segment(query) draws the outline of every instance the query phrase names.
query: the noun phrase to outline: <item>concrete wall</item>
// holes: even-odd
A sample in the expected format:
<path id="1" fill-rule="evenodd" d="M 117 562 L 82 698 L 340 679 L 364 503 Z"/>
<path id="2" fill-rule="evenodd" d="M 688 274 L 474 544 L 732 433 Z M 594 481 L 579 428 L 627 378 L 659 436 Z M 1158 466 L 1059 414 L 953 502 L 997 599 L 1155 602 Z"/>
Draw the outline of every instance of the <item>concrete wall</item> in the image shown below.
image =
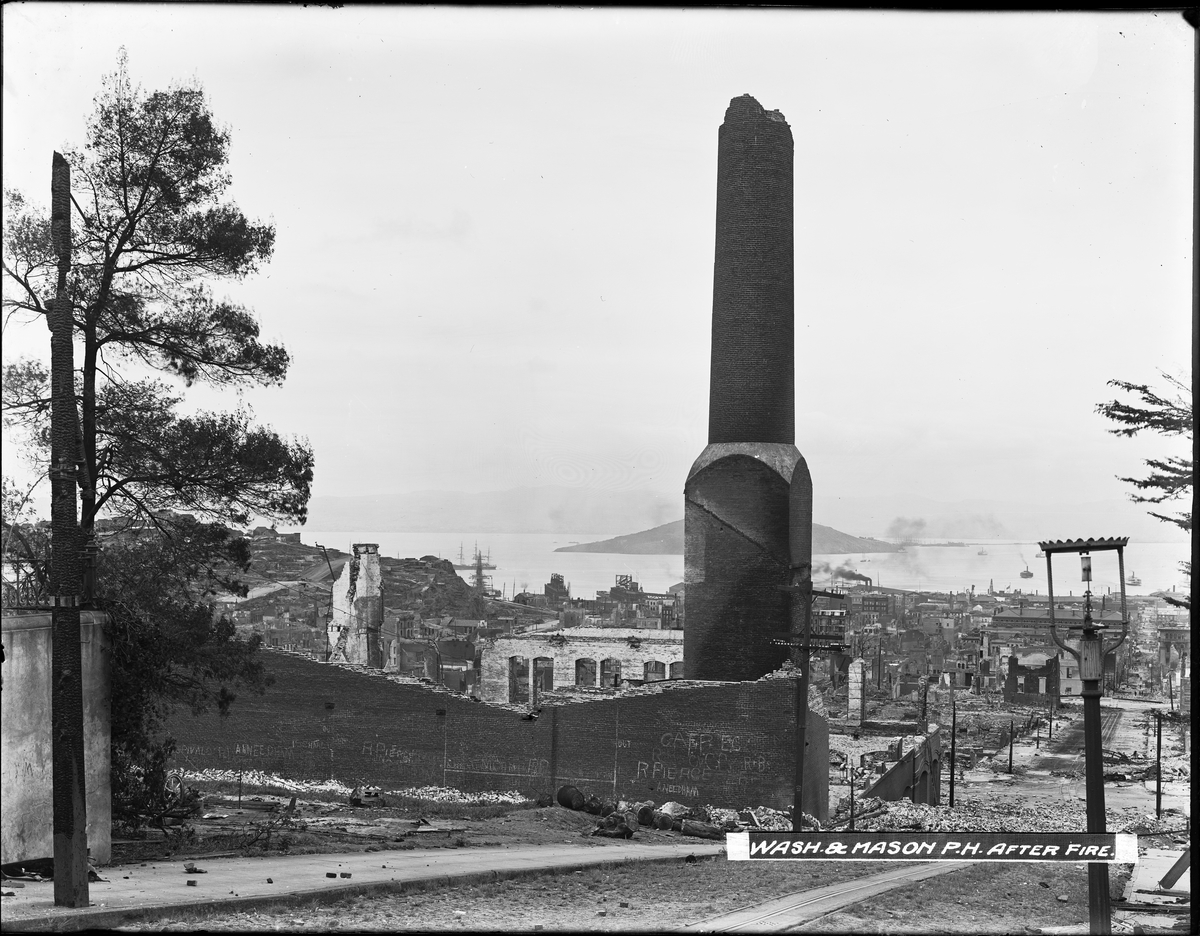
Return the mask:
<path id="1" fill-rule="evenodd" d="M 662 662 L 667 677 L 671 676 L 671 665 L 683 661 L 683 631 L 623 628 L 570 628 L 525 636 L 503 637 L 483 642 L 481 652 L 481 698 L 486 702 L 501 704 L 517 701 L 510 698 L 509 666 L 511 657 L 521 657 L 527 662 L 525 699 L 536 700 L 534 689 L 534 659 L 549 659 L 553 661 L 552 688 L 568 687 L 576 685 L 576 660 L 593 660 L 598 685 L 602 660 L 610 659 L 619 661 L 622 680 L 643 680 L 646 662 Z"/>
<path id="2" fill-rule="evenodd" d="M 240 696 L 228 717 L 175 713 L 168 725 L 178 741 L 176 765 L 188 769 L 212 768 L 257 770 L 297 779 L 337 779 L 349 785 L 364 781 L 391 790 L 427 785 L 449 786 L 469 791 L 516 790 L 532 798 L 568 783 L 599 796 L 730 806 L 790 807 L 793 796 L 795 694 L 792 679 L 770 679 L 747 683 L 653 684 L 634 696 L 546 706 L 537 720 L 524 719 L 520 710 L 483 704 L 357 666 L 326 664 L 288 653 L 268 650 L 265 663 L 276 681 L 264 696 Z M 805 810 L 823 819 L 828 815 L 828 725 L 818 709 L 810 712 Z"/>
<path id="3" fill-rule="evenodd" d="M 50 613 L 2 616 L 2 629 L 5 657 L 0 707 L 0 775 L 2 779 L 3 807 L 0 811 L 0 863 L 53 857 L 53 834 L 51 706 L 52 631 Z M 81 643 L 83 676 L 85 781 L 87 796 L 87 840 L 92 859 L 103 864 L 111 858 L 110 715 L 111 689 L 102 615 L 84 611 L 81 622 Z"/>

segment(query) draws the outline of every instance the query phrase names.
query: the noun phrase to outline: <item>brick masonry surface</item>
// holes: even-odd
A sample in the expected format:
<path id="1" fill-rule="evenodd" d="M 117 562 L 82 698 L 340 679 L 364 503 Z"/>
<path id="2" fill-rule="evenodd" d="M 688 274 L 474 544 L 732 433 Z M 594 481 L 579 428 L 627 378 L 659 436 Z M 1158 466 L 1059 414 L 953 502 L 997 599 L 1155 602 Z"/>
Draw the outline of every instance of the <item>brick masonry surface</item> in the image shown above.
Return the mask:
<path id="1" fill-rule="evenodd" d="M 731 101 L 719 132 L 718 148 L 709 423 L 709 442 L 755 441 L 795 443 L 794 392 L 793 141 L 789 126 L 778 111 L 766 111 L 752 96 L 744 95 Z"/>
<path id="2" fill-rule="evenodd" d="M 791 630 L 790 598 L 783 589 L 790 581 L 789 546 L 790 481 L 799 454 L 793 445 L 742 443 L 711 461 L 701 454 L 685 485 L 685 581 L 687 600 L 687 625 L 684 631 L 685 677 L 697 679 L 752 680 L 779 668 L 789 651 L 770 642 Z"/>
<path id="3" fill-rule="evenodd" d="M 431 784 L 471 791 L 518 791 L 532 798 L 568 783 L 596 796 L 738 807 L 761 805 L 783 808 L 791 806 L 794 764 L 794 684 L 790 678 L 666 688 L 656 694 L 545 707 L 537 720 L 526 720 L 518 710 L 469 701 L 466 697 L 398 681 L 363 667 L 318 663 L 298 654 L 268 650 L 265 663 L 276 681 L 264 696 L 240 695 L 229 716 L 176 714 L 168 724 L 178 743 L 176 762 L 180 767 L 258 770 L 300 780 L 336 779 L 349 785 L 365 781 L 392 791 Z M 828 726 L 822 714 L 810 711 L 805 810 L 821 818 L 828 814 Z"/>

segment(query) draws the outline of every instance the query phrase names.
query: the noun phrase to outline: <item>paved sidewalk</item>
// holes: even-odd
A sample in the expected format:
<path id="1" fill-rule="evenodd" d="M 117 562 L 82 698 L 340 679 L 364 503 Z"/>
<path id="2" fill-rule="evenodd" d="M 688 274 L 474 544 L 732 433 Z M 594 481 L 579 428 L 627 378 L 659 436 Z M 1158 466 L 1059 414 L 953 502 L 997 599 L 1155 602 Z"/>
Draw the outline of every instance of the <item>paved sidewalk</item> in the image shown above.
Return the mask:
<path id="1" fill-rule="evenodd" d="M 623 861 L 683 860 L 686 856 L 709 857 L 724 854 L 724 843 L 696 839 L 657 845 L 618 841 L 588 844 L 378 851 L 346 854 L 286 855 L 255 858 L 196 859 L 194 865 L 208 873 L 186 874 L 184 858 L 99 869 L 104 882 L 92 882 L 89 892 L 92 905 L 86 908 L 55 907 L 52 882 L 21 881 L 24 887 L 3 886 L 15 894 L 0 901 L 0 922 L 5 932 L 58 931 L 114 927 L 126 921 L 154 916 L 162 912 L 209 908 L 240 909 L 272 903 L 337 898 L 364 893 L 398 892 L 418 882 L 470 883 L 552 871 L 570 871 Z"/>

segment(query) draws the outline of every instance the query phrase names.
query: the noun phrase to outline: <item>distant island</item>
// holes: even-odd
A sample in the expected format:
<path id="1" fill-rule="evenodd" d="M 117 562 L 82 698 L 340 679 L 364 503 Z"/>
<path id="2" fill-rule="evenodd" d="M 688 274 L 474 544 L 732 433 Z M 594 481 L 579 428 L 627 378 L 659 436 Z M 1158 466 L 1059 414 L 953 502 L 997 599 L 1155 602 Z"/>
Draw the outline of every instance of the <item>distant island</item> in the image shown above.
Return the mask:
<path id="1" fill-rule="evenodd" d="M 678 520 L 643 531 L 594 542 L 560 547 L 554 552 L 611 553 L 636 555 L 647 554 L 659 554 L 682 555 L 684 551 L 684 520 Z M 876 539 L 853 536 L 819 524 L 813 524 L 813 554 L 836 554 L 894 552 L 900 551 L 901 547 Z"/>

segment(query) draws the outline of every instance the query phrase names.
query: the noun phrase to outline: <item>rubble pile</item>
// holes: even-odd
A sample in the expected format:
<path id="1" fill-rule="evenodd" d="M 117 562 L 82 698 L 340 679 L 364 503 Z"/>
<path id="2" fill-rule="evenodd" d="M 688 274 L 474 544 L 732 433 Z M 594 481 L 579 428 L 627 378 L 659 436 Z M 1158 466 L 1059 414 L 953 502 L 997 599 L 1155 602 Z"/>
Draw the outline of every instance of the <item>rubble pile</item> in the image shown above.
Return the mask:
<path id="1" fill-rule="evenodd" d="M 961 801 L 955 807 L 915 804 L 907 800 L 888 802 L 869 797 L 855 801 L 856 829 L 861 831 L 986 832 L 1075 832 L 1087 829 L 1086 807 L 1082 804 L 1059 803 L 1052 806 L 1031 805 L 1018 800 L 999 798 L 989 802 Z M 1149 835 L 1172 831 L 1179 826 L 1179 816 L 1156 819 L 1154 815 L 1108 809 L 1106 825 L 1109 832 L 1126 832 Z M 843 797 L 831 822 L 836 826 L 848 818 L 849 798 Z"/>
<path id="2" fill-rule="evenodd" d="M 861 816 L 867 813 L 876 811 L 888 805 L 887 802 L 877 797 L 864 797 L 858 794 L 854 800 L 854 809 L 856 816 Z M 850 805 L 850 795 L 843 795 L 838 799 L 830 820 L 831 824 L 838 824 L 849 817 Z"/>
<path id="3" fill-rule="evenodd" d="M 240 782 L 248 786 L 277 787 L 293 793 L 308 793 L 323 792 L 349 796 L 352 788 L 335 780 L 309 781 L 288 779 L 276 775 L 253 770 L 243 771 L 210 768 L 199 770 L 183 771 L 184 781 L 204 781 L 234 783 Z"/>
<path id="4" fill-rule="evenodd" d="M 350 797 L 359 787 L 352 788 L 335 780 L 312 781 L 294 780 L 259 771 L 244 771 L 213 769 L 185 771 L 182 775 L 186 781 L 205 781 L 237 784 L 239 780 L 246 787 L 275 787 L 294 793 L 330 793 Z M 469 805 L 517 805 L 530 802 L 525 796 L 516 791 L 497 792 L 487 791 L 473 793 L 447 787 L 425 786 L 387 791 L 387 795 L 426 800 L 433 802 Z"/>
<path id="5" fill-rule="evenodd" d="M 468 805 L 497 805 L 504 804 L 519 805 L 529 802 L 528 798 L 516 791 L 499 792 L 489 791 L 470 793 L 447 787 L 425 786 L 401 790 L 389 791 L 389 795 L 427 800 L 432 802 Z"/>
<path id="6" fill-rule="evenodd" d="M 595 830 L 589 834 L 628 838 L 642 828 L 663 831 L 674 831 L 706 838 L 723 839 L 726 832 L 763 830 L 772 831 L 791 831 L 792 825 L 789 814 L 764 806 L 736 809 L 709 805 L 689 806 L 673 801 L 657 805 L 652 801 L 602 800 L 594 795 L 587 795 L 573 786 L 567 785 L 560 787 L 553 799 L 564 808 L 586 812 L 598 816 Z M 803 818 L 805 826 L 820 829 L 820 823 L 806 813 Z"/>
<path id="7" fill-rule="evenodd" d="M 1152 780 L 1158 777 L 1159 768 L 1157 759 L 1135 751 L 1130 755 L 1115 751 L 1103 750 L 1104 776 L 1106 780 L 1139 781 Z M 1186 781 L 1190 779 L 1190 765 L 1185 758 L 1172 756 L 1162 758 L 1162 776 L 1164 780 L 1171 781 L 1175 780 Z"/>

